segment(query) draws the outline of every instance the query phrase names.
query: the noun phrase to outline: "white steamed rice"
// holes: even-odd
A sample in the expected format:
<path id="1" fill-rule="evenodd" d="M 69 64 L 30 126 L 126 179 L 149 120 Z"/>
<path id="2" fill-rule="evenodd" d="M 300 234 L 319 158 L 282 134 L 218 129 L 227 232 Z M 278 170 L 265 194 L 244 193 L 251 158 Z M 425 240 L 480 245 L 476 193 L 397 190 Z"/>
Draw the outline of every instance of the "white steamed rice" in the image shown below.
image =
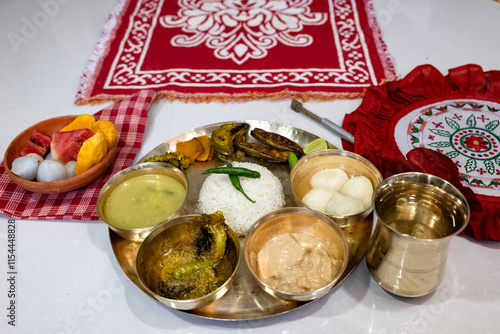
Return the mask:
<path id="1" fill-rule="evenodd" d="M 233 166 L 238 167 L 244 167 L 252 170 L 257 171 L 261 174 L 260 178 L 255 178 L 240 177 L 240 182 L 243 189 L 248 196 L 257 203 L 252 203 L 241 194 L 231 183 L 227 174 L 212 174 L 207 177 L 200 191 L 199 200 L 199 205 L 201 212 L 210 214 L 219 210 L 223 212 L 227 225 L 231 227 L 237 234 L 245 234 L 251 226 L 257 219 L 270 212 L 283 207 L 285 202 L 283 191 L 283 187 L 278 177 L 266 168 L 255 163 L 233 162 Z"/>

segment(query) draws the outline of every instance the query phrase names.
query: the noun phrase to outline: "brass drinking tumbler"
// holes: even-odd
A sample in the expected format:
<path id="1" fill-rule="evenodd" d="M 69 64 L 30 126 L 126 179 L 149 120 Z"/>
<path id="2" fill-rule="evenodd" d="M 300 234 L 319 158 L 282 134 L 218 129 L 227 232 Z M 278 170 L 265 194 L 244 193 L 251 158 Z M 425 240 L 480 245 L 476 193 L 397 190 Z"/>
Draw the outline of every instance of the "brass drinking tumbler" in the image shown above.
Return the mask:
<path id="1" fill-rule="evenodd" d="M 367 266 L 373 279 L 385 290 L 396 295 L 406 297 L 417 297 L 425 295 L 435 290 L 442 281 L 444 276 L 448 250 L 452 237 L 460 233 L 468 223 L 470 212 L 468 204 L 462 193 L 450 183 L 438 177 L 423 173 L 410 172 L 395 175 L 386 179 L 378 185 L 374 191 L 373 200 L 374 213 L 377 220 L 375 231 L 370 241 L 366 255 Z"/>

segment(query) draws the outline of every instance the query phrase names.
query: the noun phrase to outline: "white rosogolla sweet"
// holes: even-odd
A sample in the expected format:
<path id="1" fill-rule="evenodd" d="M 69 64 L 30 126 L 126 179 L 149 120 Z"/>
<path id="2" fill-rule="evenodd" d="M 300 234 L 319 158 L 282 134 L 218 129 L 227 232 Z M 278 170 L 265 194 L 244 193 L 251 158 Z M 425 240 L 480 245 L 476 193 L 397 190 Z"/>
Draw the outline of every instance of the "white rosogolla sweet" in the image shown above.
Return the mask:
<path id="1" fill-rule="evenodd" d="M 319 172 L 313 175 L 311 179 L 311 186 L 314 188 L 324 188 L 333 190 L 339 192 L 344 184 L 350 179 L 342 169 L 336 168 L 334 169 L 326 169 Z"/>
<path id="2" fill-rule="evenodd" d="M 310 182 L 312 189 L 303 196 L 302 202 L 313 209 L 333 215 L 348 215 L 362 212 L 370 207 L 373 193 L 373 187 L 370 180 L 364 176 L 355 176 L 350 179 L 342 169 L 334 168 L 336 169 L 325 169 L 313 175 Z"/>
<path id="3" fill-rule="evenodd" d="M 16 158 L 12 163 L 11 171 L 19 177 L 28 181 L 32 181 L 35 180 L 39 182 L 50 182 L 62 180 L 76 176 L 76 161 L 70 161 L 65 164 L 63 164 L 58 161 L 50 159 L 50 155 L 45 159 L 41 156 L 35 153 L 29 153 L 24 156 Z"/>
<path id="4" fill-rule="evenodd" d="M 67 173 L 65 165 L 55 160 L 44 160 L 39 166 L 36 178 L 38 182 L 50 182 L 62 180 L 66 179 Z"/>
<path id="5" fill-rule="evenodd" d="M 70 178 L 76 176 L 76 166 L 77 162 L 75 161 L 70 161 L 66 163 L 65 166 L 67 173 L 67 178 Z"/>
<path id="6" fill-rule="evenodd" d="M 333 191 L 323 188 L 312 188 L 301 200 L 309 207 L 322 212 L 325 212 L 325 209 L 333 194 Z"/>
<path id="7" fill-rule="evenodd" d="M 356 198 L 362 202 L 367 209 L 371 204 L 373 192 L 373 188 L 370 180 L 364 176 L 355 176 L 347 181 L 343 186 L 340 193 L 346 196 Z"/>
<path id="8" fill-rule="evenodd" d="M 24 156 L 29 157 L 31 157 L 37 159 L 40 164 L 41 162 L 45 160 L 44 159 L 41 155 L 34 153 L 29 153 Z"/>
<path id="9" fill-rule="evenodd" d="M 359 199 L 343 195 L 337 192 L 335 192 L 332 196 L 330 200 L 327 204 L 325 208 L 326 213 L 334 215 L 346 215 L 355 214 L 364 211 L 366 207 L 363 204 Z"/>
<path id="10" fill-rule="evenodd" d="M 25 180 L 32 181 L 37 175 L 37 171 L 39 167 L 39 161 L 33 157 L 23 156 L 15 159 L 12 163 L 12 167 L 11 169 L 12 173 Z"/>

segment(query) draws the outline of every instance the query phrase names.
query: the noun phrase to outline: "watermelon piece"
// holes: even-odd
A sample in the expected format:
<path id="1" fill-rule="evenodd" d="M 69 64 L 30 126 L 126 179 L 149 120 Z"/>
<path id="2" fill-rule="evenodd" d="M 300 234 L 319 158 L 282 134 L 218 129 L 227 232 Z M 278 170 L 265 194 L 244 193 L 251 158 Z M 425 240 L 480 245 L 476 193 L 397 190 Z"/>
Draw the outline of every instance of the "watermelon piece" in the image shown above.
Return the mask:
<path id="1" fill-rule="evenodd" d="M 79 129 L 71 131 L 62 132 L 58 132 L 53 134 L 52 139 L 50 146 L 52 157 L 53 159 L 63 163 L 70 161 L 76 161 L 80 149 L 84 141 L 94 135 L 93 131 L 89 129 L 85 128 L 86 129 Z"/>
<path id="2" fill-rule="evenodd" d="M 34 130 L 31 137 L 31 141 L 32 141 L 38 145 L 43 147 L 49 149 L 51 141 L 51 136 L 46 135 L 42 133 L 37 130 Z"/>
<path id="3" fill-rule="evenodd" d="M 34 130 L 31 136 L 29 141 L 25 144 L 20 153 L 23 156 L 30 153 L 34 153 L 38 154 L 44 158 L 47 153 L 51 143 L 51 137 L 42 133 L 37 130 Z"/>
<path id="4" fill-rule="evenodd" d="M 33 142 L 30 139 L 23 147 L 20 153 L 22 157 L 30 153 L 35 153 L 43 157 L 47 154 L 48 149 L 41 146 L 37 145 Z"/>

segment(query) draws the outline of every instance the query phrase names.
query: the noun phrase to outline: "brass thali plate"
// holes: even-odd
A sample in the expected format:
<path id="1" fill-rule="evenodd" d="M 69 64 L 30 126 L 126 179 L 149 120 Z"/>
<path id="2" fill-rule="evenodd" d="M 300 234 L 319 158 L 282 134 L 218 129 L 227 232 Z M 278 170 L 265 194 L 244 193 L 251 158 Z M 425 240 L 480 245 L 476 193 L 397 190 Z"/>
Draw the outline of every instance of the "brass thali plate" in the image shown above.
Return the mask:
<path id="1" fill-rule="evenodd" d="M 232 287 L 222 298 L 207 306 L 195 310 L 179 311 L 206 318 L 231 321 L 260 319 L 288 312 L 313 302 L 288 302 L 280 300 L 269 295 L 260 288 L 252 276 L 243 258 L 242 258 Z M 143 162 L 151 156 L 163 154 L 167 151 L 174 151 L 177 142 L 188 140 L 194 137 L 204 135 L 210 136 L 213 130 L 225 123 L 244 122 L 250 124 L 250 129 L 261 128 L 267 131 L 278 133 L 293 140 L 303 147 L 318 137 L 310 133 L 288 125 L 263 121 L 248 120 L 212 124 L 188 131 L 161 144 L 141 158 L 138 162 Z M 356 225 L 343 229 L 349 245 L 349 261 L 346 269 L 337 286 L 352 273 L 364 256 L 372 230 L 373 218 L 370 214 L 366 219 Z M 135 266 L 135 261 L 141 242 L 133 242 L 122 238 L 109 228 L 110 241 L 116 258 L 123 271 L 131 281 L 143 291 L 152 297 L 141 285 L 137 276 Z M 187 201 L 187 214 L 198 213 L 198 200 L 199 192 L 206 176 L 200 173 L 206 169 L 224 164 L 215 158 L 212 162 L 195 163 L 186 172 L 190 185 Z M 285 198 L 285 206 L 295 206 L 288 178 L 289 172 L 289 164 L 280 164 L 268 163 L 252 158 L 245 158 L 245 161 L 257 163 L 268 168 L 282 181 Z M 243 247 L 244 236 L 240 236 L 240 243 Z M 249 135 L 249 141 L 253 141 Z"/>

